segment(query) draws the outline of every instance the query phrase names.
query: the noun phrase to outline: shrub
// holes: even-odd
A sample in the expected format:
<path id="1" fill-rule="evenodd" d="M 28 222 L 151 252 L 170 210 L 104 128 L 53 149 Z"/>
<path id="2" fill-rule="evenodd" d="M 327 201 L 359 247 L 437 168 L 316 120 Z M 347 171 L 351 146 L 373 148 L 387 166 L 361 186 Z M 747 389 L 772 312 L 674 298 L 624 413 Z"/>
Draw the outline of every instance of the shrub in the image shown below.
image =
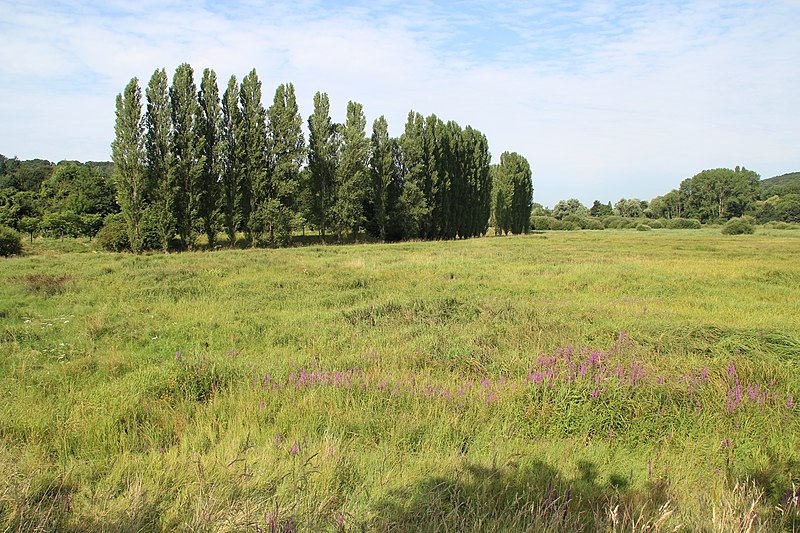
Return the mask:
<path id="1" fill-rule="evenodd" d="M 636 226 L 636 230 L 639 231 L 650 231 L 652 230 L 651 226 L 650 226 L 646 224 L 639 224 Z"/>
<path id="2" fill-rule="evenodd" d="M 97 234 L 96 238 L 101 247 L 107 250 L 117 252 L 130 251 L 130 244 L 127 229 L 127 223 L 122 214 L 111 214 L 106 217 L 104 225 Z"/>
<path id="3" fill-rule="evenodd" d="M 768 227 L 772 229 L 779 230 L 784 230 L 793 229 L 793 225 L 790 224 L 785 222 L 773 222 L 773 223 L 765 225 L 765 227 Z"/>
<path id="4" fill-rule="evenodd" d="M 572 231 L 581 229 L 579 225 L 573 222 L 555 219 L 554 218 L 551 222 L 550 230 L 557 230 Z"/>
<path id="5" fill-rule="evenodd" d="M 604 226 L 601 221 L 594 218 L 585 219 L 586 224 L 582 227 L 585 229 L 592 230 L 603 230 Z"/>
<path id="6" fill-rule="evenodd" d="M 619 229 L 624 222 L 623 218 L 619 216 L 612 215 L 604 218 L 602 222 L 605 228 L 612 229 Z"/>
<path id="7" fill-rule="evenodd" d="M 648 227 L 649 226 L 653 229 L 662 229 L 664 226 L 664 222 L 660 219 L 652 219 L 647 222 Z"/>
<path id="8" fill-rule="evenodd" d="M 677 218 L 667 219 L 666 227 L 670 229 L 701 229 L 701 222 L 697 219 Z"/>
<path id="9" fill-rule="evenodd" d="M 551 221 L 556 219 L 546 216 L 532 216 L 530 220 L 531 225 L 531 229 L 536 231 L 549 230 L 551 225 Z"/>
<path id="10" fill-rule="evenodd" d="M 5 226 L 0 226 L 0 255 L 7 257 L 13 255 L 17 255 L 21 254 L 22 250 L 21 235 L 13 229 Z"/>
<path id="11" fill-rule="evenodd" d="M 755 226 L 747 220 L 743 218 L 732 218 L 723 226 L 721 232 L 727 235 L 752 234 L 755 232 Z"/>

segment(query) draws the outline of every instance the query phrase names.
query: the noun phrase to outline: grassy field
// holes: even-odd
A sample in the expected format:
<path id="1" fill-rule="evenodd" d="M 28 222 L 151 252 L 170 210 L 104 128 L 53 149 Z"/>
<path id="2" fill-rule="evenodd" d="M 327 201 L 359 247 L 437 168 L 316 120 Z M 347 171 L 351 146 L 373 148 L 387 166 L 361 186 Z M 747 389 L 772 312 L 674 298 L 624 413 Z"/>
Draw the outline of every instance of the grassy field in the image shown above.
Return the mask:
<path id="1" fill-rule="evenodd" d="M 465 241 L 311 247 L 141 256 L 95 252 L 90 243 L 36 243 L 25 257 L 0 260 L 0 528 L 12 531 L 525 531 L 698 531 L 800 531 L 800 230 L 765 232 L 729 238 L 713 231 L 622 231 L 564 232 Z"/>

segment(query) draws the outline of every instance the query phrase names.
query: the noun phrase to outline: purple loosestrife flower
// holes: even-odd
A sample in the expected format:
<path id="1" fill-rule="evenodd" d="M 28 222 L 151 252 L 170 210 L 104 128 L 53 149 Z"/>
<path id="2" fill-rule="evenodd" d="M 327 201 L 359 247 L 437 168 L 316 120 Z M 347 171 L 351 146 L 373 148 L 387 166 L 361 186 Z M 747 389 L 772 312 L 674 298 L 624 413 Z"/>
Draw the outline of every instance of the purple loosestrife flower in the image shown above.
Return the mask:
<path id="1" fill-rule="evenodd" d="M 788 398 L 786 404 L 787 409 L 791 410 L 792 409 L 794 404 L 793 399 L 793 397 L 791 393 L 788 393 Z"/>
<path id="2" fill-rule="evenodd" d="M 730 377 L 734 377 L 736 373 L 735 367 L 733 361 L 730 361 L 727 371 L 727 372 Z"/>
<path id="3" fill-rule="evenodd" d="M 293 456 L 297 455 L 299 452 L 299 446 L 297 440 L 295 439 L 289 453 Z"/>

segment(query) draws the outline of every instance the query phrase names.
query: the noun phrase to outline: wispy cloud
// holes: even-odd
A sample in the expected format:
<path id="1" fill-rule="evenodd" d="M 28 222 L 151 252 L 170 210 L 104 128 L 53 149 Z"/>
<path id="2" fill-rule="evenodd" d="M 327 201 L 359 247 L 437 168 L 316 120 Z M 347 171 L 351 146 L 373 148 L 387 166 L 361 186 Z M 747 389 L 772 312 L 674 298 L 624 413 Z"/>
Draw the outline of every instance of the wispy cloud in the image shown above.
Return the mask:
<path id="1" fill-rule="evenodd" d="M 254 1 L 56 1 L 44 4 L 13 0 L 0 4 L 0 118 L 0 154 L 56 159 L 108 159 L 113 132 L 113 98 L 134 75 L 144 84 L 156 67 L 170 69 L 187 60 L 198 70 L 214 67 L 222 85 L 232 73 L 240 77 L 255 66 L 263 82 L 266 105 L 279 82 L 294 82 L 303 116 L 310 114 L 313 93 L 320 89 L 330 94 L 335 118 L 342 121 L 347 99 L 361 101 L 370 118 L 385 114 L 393 134 L 399 135 L 410 108 L 474 126 L 488 135 L 494 155 L 510 149 L 526 155 L 533 168 L 537 200 L 551 205 L 560 198 L 615 200 L 622 196 L 653 197 L 703 168 L 743 164 L 767 176 L 800 169 L 799 103 L 796 95 L 800 80 L 800 6 L 793 0 L 766 3 L 749 0 L 724 2 L 620 1 L 525 2 L 435 1 L 266 2 Z"/>

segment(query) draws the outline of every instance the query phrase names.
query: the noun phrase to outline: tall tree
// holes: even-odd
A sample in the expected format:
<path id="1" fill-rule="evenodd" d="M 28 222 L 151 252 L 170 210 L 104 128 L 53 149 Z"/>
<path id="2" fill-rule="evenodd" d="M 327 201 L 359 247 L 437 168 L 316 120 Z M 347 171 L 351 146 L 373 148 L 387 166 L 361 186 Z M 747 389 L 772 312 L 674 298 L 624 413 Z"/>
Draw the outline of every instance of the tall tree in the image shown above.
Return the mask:
<path id="1" fill-rule="evenodd" d="M 337 193 L 334 206 L 334 224 L 338 238 L 349 229 L 354 237 L 365 220 L 364 213 L 364 205 L 367 195 L 369 179 L 368 174 L 369 141 L 366 135 L 366 120 L 361 104 L 350 101 L 347 106 L 347 112 L 346 121 L 342 131 L 342 142 L 341 159 L 337 174 Z"/>
<path id="2" fill-rule="evenodd" d="M 400 238 L 427 237 L 431 208 L 428 202 L 427 177 L 428 170 L 425 154 L 425 130 L 424 119 L 420 113 L 410 111 L 407 120 L 404 131 L 399 140 L 401 159 L 400 169 L 402 184 L 402 192 L 400 196 L 398 215 L 393 225 L 395 234 Z"/>
<path id="3" fill-rule="evenodd" d="M 329 99 L 326 93 L 317 92 L 314 97 L 314 112 L 308 119 L 309 139 L 308 166 L 310 174 L 311 202 L 311 221 L 319 228 L 322 239 L 325 239 L 326 230 L 329 225 L 329 210 L 335 196 L 335 177 L 337 168 L 338 148 L 336 129 L 331 120 Z"/>
<path id="4" fill-rule="evenodd" d="M 115 139 L 112 144 L 112 158 L 115 165 L 114 176 L 117 192 L 117 201 L 127 222 L 130 245 L 134 253 L 140 253 L 142 248 L 141 220 L 145 206 L 146 182 L 143 165 L 144 155 L 143 144 L 141 91 L 137 78 L 133 78 L 126 87 L 123 94 L 117 94 L 116 102 Z"/>
<path id="5" fill-rule="evenodd" d="M 389 207 L 389 192 L 390 186 L 395 177 L 395 165 L 393 155 L 393 146 L 388 131 L 388 125 L 385 117 L 381 116 L 374 121 L 371 142 L 370 166 L 371 184 L 372 227 L 375 233 L 382 241 L 386 239 L 386 231 Z"/>
<path id="6" fill-rule="evenodd" d="M 468 193 L 465 201 L 469 207 L 465 216 L 467 220 L 463 230 L 458 230 L 462 237 L 473 237 L 485 234 L 490 216 L 491 208 L 491 189 L 492 185 L 490 171 L 491 154 L 489 152 L 487 139 L 482 133 L 467 126 L 464 131 L 465 146 L 466 154 L 465 172 L 468 177 Z"/>
<path id="7" fill-rule="evenodd" d="M 500 164 L 494 167 L 495 205 L 494 215 L 495 229 L 496 233 L 501 232 L 518 234 L 528 232 L 533 192 L 530 165 L 524 157 L 515 152 L 505 152 L 501 155 Z"/>
<path id="8" fill-rule="evenodd" d="M 193 222 L 193 215 L 196 210 L 196 181 L 204 163 L 199 160 L 197 132 L 195 124 L 197 113 L 197 99 L 193 68 L 185 62 L 176 69 L 170 91 L 172 130 L 170 149 L 171 153 L 171 179 L 175 191 L 174 210 L 177 230 L 185 247 L 193 246 L 195 236 Z"/>
<path id="9" fill-rule="evenodd" d="M 201 221 L 204 231 L 207 236 L 209 248 L 214 248 L 216 235 L 219 229 L 220 201 L 221 147 L 220 137 L 222 118 L 218 86 L 215 72 L 211 69 L 206 68 L 203 73 L 200 90 L 198 94 L 198 105 L 196 122 L 199 160 L 201 164 L 194 189 L 196 216 Z"/>
<path id="10" fill-rule="evenodd" d="M 242 219 L 239 209 L 239 204 L 242 162 L 243 158 L 242 147 L 239 136 L 241 125 L 241 113 L 239 107 L 239 87 L 235 76 L 231 76 L 222 99 L 222 114 L 220 130 L 220 156 L 223 220 L 230 245 L 235 244 L 237 228 Z"/>
<path id="11" fill-rule="evenodd" d="M 687 215 L 705 221 L 716 219 L 726 219 L 744 214 L 745 209 L 757 198 L 759 174 L 741 167 L 733 169 L 716 169 L 704 170 L 692 177 L 681 182 L 680 191 L 685 201 L 685 210 Z"/>
<path id="12" fill-rule="evenodd" d="M 268 195 L 271 201 L 270 216 L 265 219 L 269 235 L 268 241 L 273 245 L 285 242 L 289 239 L 294 220 L 299 216 L 300 172 L 306 153 L 304 137 L 302 131 L 302 121 L 296 101 L 294 86 L 290 83 L 278 85 L 272 105 L 267 111 L 267 142 L 269 185 Z"/>
<path id="13" fill-rule="evenodd" d="M 175 195 L 174 187 L 170 177 L 170 149 L 171 114 L 167 73 L 163 68 L 155 70 L 146 89 L 147 106 L 145 116 L 146 131 L 145 138 L 145 162 L 150 191 L 149 209 L 162 250 L 168 252 L 169 243 L 175 232 L 174 208 L 173 204 Z"/>
<path id="14" fill-rule="evenodd" d="M 268 201 L 266 146 L 266 112 L 261 101 L 261 83 L 254 68 L 250 73 L 243 78 L 240 91 L 241 117 L 238 139 L 241 146 L 242 162 L 239 189 L 239 208 L 242 228 L 251 244 L 255 244 L 250 226 L 255 220 L 252 214 Z"/>

